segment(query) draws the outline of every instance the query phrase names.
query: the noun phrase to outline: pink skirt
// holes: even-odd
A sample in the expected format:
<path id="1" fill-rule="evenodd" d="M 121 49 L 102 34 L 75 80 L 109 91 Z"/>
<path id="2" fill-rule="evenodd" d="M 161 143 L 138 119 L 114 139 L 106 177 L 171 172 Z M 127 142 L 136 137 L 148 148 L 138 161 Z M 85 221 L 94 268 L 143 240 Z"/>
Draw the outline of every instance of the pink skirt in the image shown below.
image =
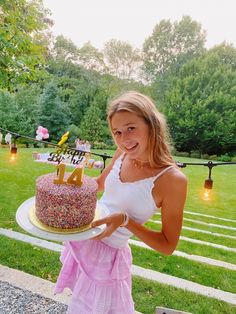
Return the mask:
<path id="1" fill-rule="evenodd" d="M 65 246 L 61 255 L 61 261 L 63 265 L 58 278 L 55 289 L 55 293 L 61 293 L 67 287 L 72 290 L 72 297 L 68 309 L 68 314 L 132 314 L 135 312 L 131 292 L 131 270 L 132 258 L 129 246 L 119 249 L 111 247 L 98 240 L 85 240 L 77 242 L 75 241 L 65 243 Z"/>

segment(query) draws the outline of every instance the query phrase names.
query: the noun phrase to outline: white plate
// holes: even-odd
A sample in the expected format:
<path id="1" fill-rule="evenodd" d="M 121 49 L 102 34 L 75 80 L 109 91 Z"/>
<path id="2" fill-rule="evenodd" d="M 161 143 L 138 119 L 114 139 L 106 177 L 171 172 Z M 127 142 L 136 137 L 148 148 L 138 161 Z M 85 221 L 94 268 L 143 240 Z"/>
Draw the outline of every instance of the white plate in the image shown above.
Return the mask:
<path id="1" fill-rule="evenodd" d="M 87 230 L 72 234 L 65 234 L 53 233 L 42 230 L 38 228 L 32 224 L 29 218 L 29 212 L 30 208 L 35 205 L 35 197 L 32 197 L 21 204 L 16 213 L 16 220 L 20 227 L 31 234 L 36 236 L 47 240 L 62 241 L 71 241 L 75 240 L 77 241 L 92 238 L 100 234 L 104 230 L 105 226 L 104 224 L 98 227 L 92 228 Z M 100 218 L 104 217 L 108 215 L 108 211 L 104 206 L 99 207 L 100 211 Z"/>

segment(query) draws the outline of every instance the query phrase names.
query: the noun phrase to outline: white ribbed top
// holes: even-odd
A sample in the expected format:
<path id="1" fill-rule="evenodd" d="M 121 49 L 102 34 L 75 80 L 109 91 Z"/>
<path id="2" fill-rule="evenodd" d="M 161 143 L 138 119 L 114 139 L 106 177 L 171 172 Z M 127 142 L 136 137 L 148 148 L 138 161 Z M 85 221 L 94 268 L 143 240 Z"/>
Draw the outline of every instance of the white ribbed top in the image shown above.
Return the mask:
<path id="1" fill-rule="evenodd" d="M 112 169 L 105 180 L 105 186 L 104 193 L 99 202 L 100 205 L 106 207 L 109 213 L 120 212 L 127 212 L 130 218 L 142 224 L 148 220 L 158 210 L 152 195 L 152 189 L 153 189 L 155 180 L 162 175 L 173 166 L 169 166 L 155 176 L 135 181 L 136 182 L 122 182 L 120 179 L 120 172 L 124 155 L 123 153 L 115 162 Z M 120 248 L 126 246 L 128 242 L 128 239 L 133 235 L 130 231 L 124 227 L 120 227 L 109 237 L 102 240 L 105 243 L 113 247 Z"/>

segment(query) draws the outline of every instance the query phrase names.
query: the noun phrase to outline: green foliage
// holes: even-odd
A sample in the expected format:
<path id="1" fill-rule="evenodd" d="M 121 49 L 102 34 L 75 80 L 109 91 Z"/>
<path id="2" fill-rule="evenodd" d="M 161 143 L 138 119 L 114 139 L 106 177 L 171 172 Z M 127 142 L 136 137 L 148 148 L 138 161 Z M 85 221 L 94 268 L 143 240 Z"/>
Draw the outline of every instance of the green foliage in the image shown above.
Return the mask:
<path id="1" fill-rule="evenodd" d="M 201 158 L 201 153 L 200 152 L 196 150 L 197 151 L 191 151 L 190 153 L 190 157 L 193 158 Z"/>
<path id="2" fill-rule="evenodd" d="M 231 158 L 226 152 L 226 154 L 219 156 L 217 160 L 224 162 L 230 162 L 232 160 L 232 156 Z"/>
<path id="3" fill-rule="evenodd" d="M 116 76 L 120 78 L 129 80 L 133 77 L 137 78 L 137 70 L 140 66 L 141 56 L 139 49 L 134 49 L 129 43 L 120 41 L 120 40 L 113 39 L 106 43 L 103 51 L 106 64 L 108 69 L 108 73 Z"/>
<path id="4" fill-rule="evenodd" d="M 0 90 L 0 124 L 3 128 L 16 130 L 17 125 L 15 123 L 17 116 L 17 108 L 14 99 L 14 95 L 13 95 L 6 91 Z"/>
<path id="5" fill-rule="evenodd" d="M 181 20 L 172 24 L 169 20 L 161 20 L 160 23 L 156 25 L 151 36 L 146 39 L 143 45 L 143 52 L 144 64 L 143 68 L 147 79 L 152 82 L 156 81 L 159 75 L 163 75 L 168 70 L 172 64 L 176 62 L 181 55 L 195 55 L 200 53 L 203 51 L 205 40 L 205 31 L 203 31 L 200 24 L 194 21 L 188 16 L 183 16 Z"/>
<path id="6" fill-rule="evenodd" d="M 87 110 L 81 123 L 80 128 L 80 138 L 83 140 L 87 140 L 93 143 L 94 141 L 98 141 L 98 142 L 102 140 L 103 130 L 103 125 L 102 121 L 100 117 L 101 113 L 98 107 L 94 104 L 92 104 Z"/>
<path id="7" fill-rule="evenodd" d="M 42 74 L 42 66 L 44 63 L 44 59 L 46 52 L 47 44 L 47 40 L 45 32 L 51 22 L 47 17 L 48 12 L 43 7 L 41 0 L 34 0 L 30 1 L 22 0 L 1 1 L 0 14 L 0 87 L 13 90 L 18 83 L 27 83 L 37 79 L 44 74 Z"/>
<path id="8" fill-rule="evenodd" d="M 33 84 L 29 86 L 24 86 L 18 87 L 18 91 L 14 94 L 16 104 L 17 104 L 19 112 L 22 112 L 22 123 L 18 122 L 17 125 L 17 129 L 19 133 L 24 135 L 31 136 L 35 137 L 35 132 L 37 128 L 39 110 L 38 107 L 38 102 L 42 91 L 39 85 L 37 84 Z"/>
<path id="9" fill-rule="evenodd" d="M 99 51 L 99 50 L 92 46 L 90 42 L 88 42 L 84 44 L 83 47 L 78 50 L 79 62 L 82 65 L 87 69 L 99 72 L 100 73 L 105 73 L 107 69 L 106 70 L 106 66 L 104 62 L 104 58 L 103 53 Z"/>
<path id="10" fill-rule="evenodd" d="M 76 139 L 79 138 L 80 131 L 78 127 L 72 124 L 68 126 L 67 131 L 71 132 L 70 133 L 69 138 L 69 143 L 74 144 L 75 144 Z"/>
<path id="11" fill-rule="evenodd" d="M 220 155 L 236 152 L 236 113 L 235 109 L 236 97 L 236 48 L 223 44 L 208 51 L 204 51 L 205 33 L 199 24 L 186 15 L 178 22 L 163 20 L 155 27 L 152 34 L 145 41 L 143 47 L 143 57 L 145 76 L 141 74 L 140 52 L 127 43 L 114 39 L 106 43 L 103 51 L 99 51 L 88 42 L 80 49 L 70 40 L 62 36 L 56 38 L 52 49 L 48 49 L 49 38 L 46 32 L 51 22 L 47 17 L 48 13 L 43 7 L 41 0 L 11 0 L 1 3 L 0 18 L 0 76 L 0 87 L 7 88 L 11 94 L 0 91 L 0 125 L 13 131 L 31 136 L 35 136 L 35 128 L 40 124 L 48 128 L 52 139 L 56 140 L 71 126 L 71 142 L 81 133 L 91 139 L 91 124 L 84 121 L 89 120 L 96 124 L 89 109 L 94 105 L 99 110 L 93 114 L 98 117 L 94 141 L 106 143 L 111 140 L 106 120 L 107 104 L 115 97 L 128 90 L 136 90 L 149 95 L 157 102 L 158 106 L 167 116 L 176 151 L 191 152 L 196 157 L 203 154 Z M 154 83 L 145 86 L 140 83 L 146 79 Z M 34 80 L 38 82 L 37 86 L 32 83 Z"/>
<path id="12" fill-rule="evenodd" d="M 40 93 L 40 89 L 36 86 L 32 86 L 27 89 L 25 88 L 19 88 L 17 93 L 10 93 L 4 90 L 0 90 L 0 126 L 4 128 L 8 129 L 14 132 L 22 134 L 28 136 L 34 136 L 35 134 L 38 107 L 37 106 L 38 98 Z"/>
<path id="13" fill-rule="evenodd" d="M 56 37 L 53 50 L 53 57 L 58 60 L 69 61 L 76 61 L 78 56 L 78 49 L 74 43 L 70 40 L 61 35 Z"/>
<path id="14" fill-rule="evenodd" d="M 219 49 L 215 48 L 191 60 L 184 65 L 176 76 L 172 77 L 169 88 L 164 95 L 163 109 L 168 119 L 172 136 L 177 150 L 184 151 L 198 150 L 202 153 L 213 154 L 220 154 L 236 150 L 236 113 L 235 109 L 236 103 L 236 92 L 235 88 L 236 82 L 236 72 L 234 68 L 236 61 L 236 52 L 232 55 L 232 46 L 220 46 Z M 231 61 L 234 57 L 234 62 Z M 228 52 L 228 59 L 226 57 Z"/>
<path id="15" fill-rule="evenodd" d="M 70 111 L 60 99 L 58 95 L 58 88 L 54 82 L 50 82 L 45 88 L 43 93 L 40 99 L 39 106 L 40 114 L 38 123 L 49 130 L 50 139 L 58 140 L 65 132 L 70 123 Z"/>

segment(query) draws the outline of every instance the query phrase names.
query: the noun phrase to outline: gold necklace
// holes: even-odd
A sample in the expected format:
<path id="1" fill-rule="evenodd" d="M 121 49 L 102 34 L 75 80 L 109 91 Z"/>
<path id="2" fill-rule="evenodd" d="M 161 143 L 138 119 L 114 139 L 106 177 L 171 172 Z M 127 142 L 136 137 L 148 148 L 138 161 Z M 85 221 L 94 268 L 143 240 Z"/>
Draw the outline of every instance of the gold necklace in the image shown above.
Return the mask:
<path id="1" fill-rule="evenodd" d="M 144 163 L 144 161 L 140 161 L 135 159 L 132 159 L 132 162 L 135 167 L 139 169 L 147 168 L 151 168 L 150 162 L 149 161 L 145 161 Z"/>

